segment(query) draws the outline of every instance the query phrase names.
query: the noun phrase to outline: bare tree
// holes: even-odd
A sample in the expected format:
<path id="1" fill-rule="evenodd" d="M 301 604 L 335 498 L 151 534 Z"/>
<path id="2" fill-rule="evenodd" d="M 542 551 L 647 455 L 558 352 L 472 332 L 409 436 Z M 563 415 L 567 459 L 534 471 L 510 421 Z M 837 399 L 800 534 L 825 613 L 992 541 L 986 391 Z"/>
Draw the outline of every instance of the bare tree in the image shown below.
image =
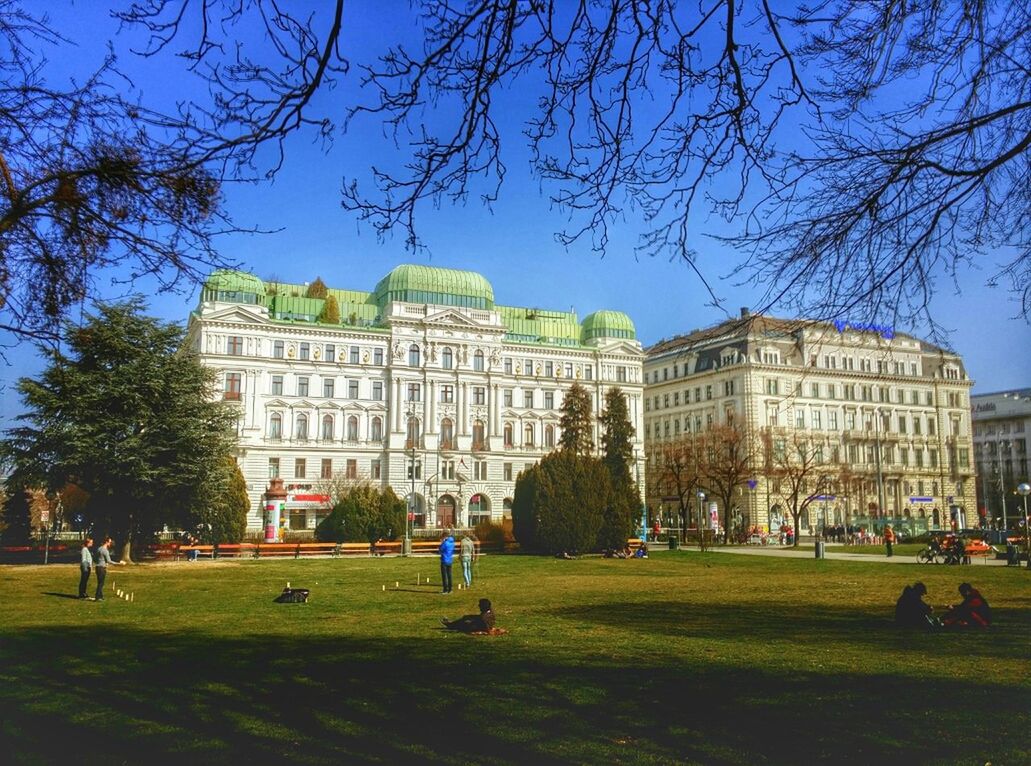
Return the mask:
<path id="1" fill-rule="evenodd" d="M 714 0 L 710 3 L 622 0 L 599 4 L 484 0 L 461 4 L 423 2 L 424 48 L 413 53 L 399 45 L 363 73 L 376 98 L 353 113 L 373 113 L 409 141 L 410 159 L 401 172 L 376 170 L 373 193 L 351 181 L 343 203 L 383 232 L 401 228 L 412 246 L 419 244 L 415 214 L 421 203 L 480 196 L 488 205 L 496 198 L 505 175 L 497 94 L 514 83 L 539 89 L 538 109 L 525 120 L 535 173 L 548 185 L 552 202 L 569 213 L 571 225 L 557 236 L 564 245 L 586 238 L 601 254 L 608 250 L 610 227 L 632 213 L 647 221 L 638 252 L 683 260 L 700 272 L 702 265 L 690 236 L 692 219 L 711 212 L 742 227 L 727 240 L 745 250 L 747 278 L 766 289 L 762 309 L 785 304 L 821 319 L 865 310 L 903 320 L 929 319 L 928 302 L 941 278 L 957 278 L 967 265 L 983 269 L 990 284 L 1006 280 L 1019 299 L 1018 314 L 1031 311 L 1031 164 L 1031 67 L 1028 60 L 1031 8 L 1025 3 L 872 3 L 867 0 L 837 0 L 789 6 L 764 0 Z M 835 291 L 814 298 L 809 286 L 834 281 Z M 436 106 L 432 128 L 425 124 L 427 104 Z"/>
<path id="2" fill-rule="evenodd" d="M 686 434 L 674 440 L 660 442 L 651 462 L 653 475 L 651 483 L 655 494 L 660 498 L 675 497 L 682 542 L 686 542 L 686 533 L 693 511 L 696 494 L 701 485 L 704 461 L 700 439 L 694 436 Z"/>
<path id="3" fill-rule="evenodd" d="M 732 513 L 736 498 L 756 470 L 757 444 L 747 429 L 733 422 L 710 427 L 700 436 L 704 483 L 709 495 L 718 501 L 723 510 L 723 526 L 728 536 L 732 528 Z"/>
<path id="4" fill-rule="evenodd" d="M 778 433 L 771 429 L 766 429 L 762 436 L 767 477 L 780 489 L 779 493 L 784 500 L 792 517 L 794 530 L 794 547 L 798 546 L 799 541 L 800 521 L 803 513 L 829 489 L 837 468 L 826 463 L 823 443 L 802 432 Z"/>

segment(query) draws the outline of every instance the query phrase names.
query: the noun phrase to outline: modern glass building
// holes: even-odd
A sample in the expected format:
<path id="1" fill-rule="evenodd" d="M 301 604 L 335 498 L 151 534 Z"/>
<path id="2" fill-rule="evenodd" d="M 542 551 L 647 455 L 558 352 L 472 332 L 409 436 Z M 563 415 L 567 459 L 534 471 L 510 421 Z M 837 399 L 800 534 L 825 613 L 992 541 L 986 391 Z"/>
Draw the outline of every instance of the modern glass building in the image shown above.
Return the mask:
<path id="1" fill-rule="evenodd" d="M 482 275 L 470 271 L 402 264 L 386 274 L 371 292 L 329 288 L 324 297 L 313 297 L 308 284 L 267 283 L 248 273 L 218 270 L 207 279 L 189 325 L 189 342 L 219 374 L 223 398 L 239 407 L 240 461 L 253 503 L 249 527 L 256 530 L 269 524 L 300 532 L 312 529 L 327 511 L 325 501 L 327 483 L 340 479 L 364 479 L 392 489 L 410 501 L 416 530 L 471 526 L 483 519 L 498 520 L 509 513 L 517 475 L 559 444 L 559 410 L 565 392 L 575 381 L 590 389 L 598 415 L 606 392 L 615 385 L 625 391 L 642 455 L 643 355 L 632 320 L 623 312 L 598 311 L 580 320 L 574 312 L 496 305 L 493 287 Z M 286 504 L 270 520 L 264 502 L 270 479 L 280 479 L 287 492 Z"/>

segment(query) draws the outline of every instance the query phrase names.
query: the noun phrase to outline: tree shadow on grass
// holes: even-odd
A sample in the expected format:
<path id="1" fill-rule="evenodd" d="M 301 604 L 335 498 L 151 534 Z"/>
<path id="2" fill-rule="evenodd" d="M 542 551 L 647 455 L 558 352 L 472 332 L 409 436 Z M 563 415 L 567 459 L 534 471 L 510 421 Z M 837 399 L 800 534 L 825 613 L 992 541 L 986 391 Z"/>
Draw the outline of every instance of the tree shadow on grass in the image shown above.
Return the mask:
<path id="1" fill-rule="evenodd" d="M 715 669 L 698 658 L 668 657 L 649 668 L 629 667 L 618 661 L 560 659 L 513 640 L 413 638 L 382 640 L 269 635 L 226 638 L 198 632 L 161 634 L 125 627 L 24 630 L 6 636 L 0 648 L 0 746 L 18 762 L 68 761 L 71 742 L 102 742 L 106 760 L 131 763 L 220 763 L 288 761 L 309 764 L 348 763 L 790 763 L 831 759 L 844 763 L 918 763 L 941 759 L 947 741 L 950 760 L 1017 762 L 1025 759 L 1016 736 L 1028 723 L 1027 688 L 955 681 L 935 674 L 921 680 L 852 672 L 833 677 L 800 670 L 789 677 L 754 667 Z M 1003 714 L 990 747 L 969 725 L 970 711 L 989 707 Z"/>
<path id="2" fill-rule="evenodd" d="M 986 631 L 972 629 L 925 632 L 899 629 L 893 622 L 893 604 L 879 614 L 842 604 L 835 607 L 807 604 L 802 608 L 774 601 L 722 604 L 653 599 L 648 601 L 624 601 L 556 608 L 548 613 L 559 619 L 673 637 L 718 640 L 746 637 L 749 641 L 787 643 L 803 646 L 823 642 L 870 646 L 887 651 L 926 649 L 938 660 L 970 661 L 974 644 L 980 660 L 1010 659 L 1028 652 L 1031 629 L 1031 611 L 995 609 L 995 624 Z"/>
<path id="3" fill-rule="evenodd" d="M 74 594 L 65 593 L 49 591 L 43 591 L 42 595 L 59 598 L 75 600 L 79 600 L 78 596 Z"/>

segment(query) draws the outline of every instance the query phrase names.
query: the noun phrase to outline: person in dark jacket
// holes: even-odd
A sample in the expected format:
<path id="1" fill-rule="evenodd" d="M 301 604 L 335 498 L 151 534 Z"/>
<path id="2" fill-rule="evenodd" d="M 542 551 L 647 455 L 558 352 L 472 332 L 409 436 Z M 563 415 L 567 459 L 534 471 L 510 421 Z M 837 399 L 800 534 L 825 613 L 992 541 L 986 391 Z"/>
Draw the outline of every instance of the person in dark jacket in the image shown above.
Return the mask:
<path id="1" fill-rule="evenodd" d="M 899 627 L 927 629 L 935 624 L 931 617 L 932 607 L 922 600 L 927 592 L 926 586 L 920 581 L 911 586 L 906 585 L 896 603 L 895 612 L 895 622 Z"/>
<path id="2" fill-rule="evenodd" d="M 87 599 L 87 589 L 89 580 L 93 565 L 93 558 L 91 549 L 94 540 L 90 537 L 86 537 L 83 542 L 81 551 L 80 568 L 80 577 L 78 595 L 78 599 Z"/>
<path id="3" fill-rule="evenodd" d="M 988 627 L 991 623 L 991 613 L 990 606 L 978 590 L 968 583 L 962 583 L 958 589 L 963 598 L 962 602 L 958 605 L 951 607 L 942 620 L 942 624 L 946 626 L 967 627 Z"/>
<path id="4" fill-rule="evenodd" d="M 441 579 L 442 579 L 442 594 L 450 594 L 452 591 L 452 567 L 455 545 L 455 541 L 451 530 L 448 529 L 439 547 Z"/>
<path id="5" fill-rule="evenodd" d="M 495 617 L 490 600 L 484 598 L 479 600 L 480 613 L 467 615 L 453 621 L 442 617 L 441 623 L 446 630 L 468 633 L 489 632 L 495 627 Z"/>

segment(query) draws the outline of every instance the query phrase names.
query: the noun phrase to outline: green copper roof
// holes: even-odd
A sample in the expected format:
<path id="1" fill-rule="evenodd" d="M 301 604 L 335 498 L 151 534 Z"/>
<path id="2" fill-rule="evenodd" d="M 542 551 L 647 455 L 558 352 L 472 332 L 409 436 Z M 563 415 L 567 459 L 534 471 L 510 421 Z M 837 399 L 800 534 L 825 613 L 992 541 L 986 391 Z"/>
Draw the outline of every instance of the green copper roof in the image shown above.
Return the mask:
<path id="1" fill-rule="evenodd" d="M 394 268 L 378 283 L 374 292 L 377 304 L 382 307 L 391 301 L 447 305 L 490 310 L 494 305 L 494 296 L 492 286 L 482 275 L 469 271 L 405 264 Z"/>
<path id="2" fill-rule="evenodd" d="M 636 333 L 635 326 L 627 314 L 617 311 L 603 310 L 591 314 L 584 319 L 582 327 L 582 338 L 584 342 L 597 338 L 615 338 L 636 339 Z"/>
<path id="3" fill-rule="evenodd" d="M 203 292 L 212 294 L 205 299 L 217 299 L 214 293 L 239 294 L 250 294 L 262 300 L 266 294 L 266 288 L 264 282 L 255 275 L 240 271 L 224 269 L 220 269 L 212 273 L 204 283 Z"/>
<path id="4" fill-rule="evenodd" d="M 580 345 L 580 327 L 575 313 L 501 306 L 495 306 L 507 330 L 506 339 L 516 341 L 570 346 Z"/>

